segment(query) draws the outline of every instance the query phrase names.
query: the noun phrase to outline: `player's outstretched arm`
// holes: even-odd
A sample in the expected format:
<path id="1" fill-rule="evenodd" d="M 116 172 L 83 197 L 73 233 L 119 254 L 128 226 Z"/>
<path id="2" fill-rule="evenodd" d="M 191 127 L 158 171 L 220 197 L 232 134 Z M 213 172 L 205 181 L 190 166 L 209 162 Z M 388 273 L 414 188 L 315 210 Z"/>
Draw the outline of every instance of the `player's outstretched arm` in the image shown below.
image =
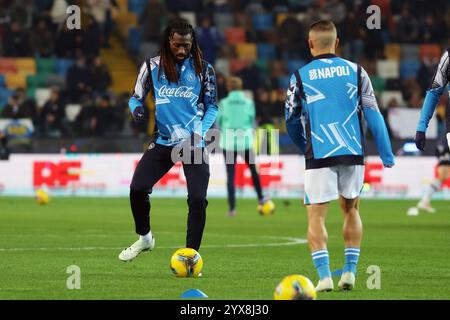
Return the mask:
<path id="1" fill-rule="evenodd" d="M 425 134 L 428 127 L 430 121 L 439 102 L 440 97 L 444 91 L 445 87 L 449 83 L 448 75 L 450 71 L 449 54 L 447 50 L 441 58 L 441 59 L 434 76 L 430 87 L 426 94 L 422 108 L 420 118 L 417 127 L 415 141 L 417 148 L 424 151 L 426 141 Z"/>
<path id="2" fill-rule="evenodd" d="M 287 94 L 285 106 L 285 114 L 286 128 L 289 135 L 292 140 L 303 153 L 305 153 L 306 145 L 306 140 L 303 126 L 301 121 L 302 109 L 301 101 L 298 87 L 296 84 L 296 79 L 294 75 L 290 78 L 290 85 L 287 91 Z"/>
<path id="3" fill-rule="evenodd" d="M 141 123 L 145 121 L 143 103 L 148 92 L 150 90 L 149 85 L 148 77 L 150 76 L 146 62 L 144 62 L 141 66 L 135 85 L 134 91 L 132 96 L 129 100 L 128 105 L 132 115 L 135 122 Z"/>
<path id="4" fill-rule="evenodd" d="M 370 79 L 364 68 L 361 71 L 361 93 L 363 113 L 369 128 L 375 140 L 380 157 L 385 167 L 393 167 L 395 163 L 394 157 L 387 128 L 383 117 L 379 110 Z"/>

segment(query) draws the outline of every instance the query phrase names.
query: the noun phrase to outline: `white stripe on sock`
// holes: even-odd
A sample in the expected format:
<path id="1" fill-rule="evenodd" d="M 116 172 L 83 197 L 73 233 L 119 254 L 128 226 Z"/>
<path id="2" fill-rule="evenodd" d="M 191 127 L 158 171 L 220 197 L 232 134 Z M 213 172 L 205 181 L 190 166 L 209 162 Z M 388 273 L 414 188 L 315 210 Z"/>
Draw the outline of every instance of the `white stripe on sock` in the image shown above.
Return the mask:
<path id="1" fill-rule="evenodd" d="M 327 254 L 323 254 L 325 255 L 313 256 L 312 258 L 313 260 L 325 257 L 329 257 L 329 255 Z"/>

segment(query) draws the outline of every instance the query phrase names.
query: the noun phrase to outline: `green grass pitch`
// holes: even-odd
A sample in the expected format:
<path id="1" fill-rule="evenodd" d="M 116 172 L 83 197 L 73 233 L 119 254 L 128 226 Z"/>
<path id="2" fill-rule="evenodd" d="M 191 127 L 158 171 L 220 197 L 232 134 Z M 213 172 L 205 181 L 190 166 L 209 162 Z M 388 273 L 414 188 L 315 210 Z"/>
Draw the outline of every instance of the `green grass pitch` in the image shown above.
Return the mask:
<path id="1" fill-rule="evenodd" d="M 0 197 L 0 299 L 179 299 L 180 294 L 188 289 L 197 288 L 206 293 L 210 299 L 272 299 L 276 284 L 287 274 L 303 274 L 316 283 L 317 277 L 307 245 L 300 240 L 306 237 L 306 213 L 299 200 L 290 200 L 289 206 L 283 200 L 274 200 L 278 208 L 272 217 L 260 217 L 256 211 L 256 201 L 252 199 L 238 199 L 238 214 L 235 218 L 226 216 L 226 201 L 222 199 L 210 199 L 207 215 L 207 222 L 200 252 L 204 260 L 203 277 L 195 279 L 179 279 L 172 275 L 169 266 L 171 254 L 178 248 L 184 246 L 187 214 L 186 199 L 152 199 L 152 230 L 156 239 L 155 251 L 140 254 L 134 261 L 126 263 L 119 261 L 117 257 L 121 250 L 136 240 L 128 198 L 55 198 L 47 205 L 39 206 L 30 198 Z M 436 214 L 421 214 L 416 217 L 406 216 L 406 210 L 414 201 L 363 200 L 360 209 L 364 226 L 364 235 L 355 290 L 348 292 L 336 291 L 318 294 L 318 299 L 449 299 L 450 263 L 447 250 L 450 239 L 450 202 L 435 201 Z M 342 217 L 336 202 L 331 205 L 327 220 L 331 266 L 332 270 L 342 267 L 344 259 L 341 231 Z M 66 268 L 71 265 L 79 266 L 81 271 L 81 290 L 68 290 L 65 284 L 69 276 Z M 368 290 L 366 282 L 371 275 L 366 272 L 370 265 L 377 265 L 381 271 L 381 289 Z"/>

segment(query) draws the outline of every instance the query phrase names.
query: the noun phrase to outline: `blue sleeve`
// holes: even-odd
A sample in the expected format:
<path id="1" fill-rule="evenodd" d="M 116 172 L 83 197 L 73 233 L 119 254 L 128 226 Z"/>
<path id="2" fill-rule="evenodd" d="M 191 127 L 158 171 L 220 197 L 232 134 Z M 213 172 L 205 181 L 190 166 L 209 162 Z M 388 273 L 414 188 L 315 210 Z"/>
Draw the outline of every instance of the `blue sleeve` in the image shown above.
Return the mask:
<path id="1" fill-rule="evenodd" d="M 146 62 L 144 62 L 141 66 L 135 85 L 134 91 L 132 96 L 129 100 L 128 105 L 131 112 L 133 113 L 135 109 L 139 106 L 143 106 L 143 103 L 150 89 L 149 84 L 148 78 L 149 74 Z"/>
<path id="2" fill-rule="evenodd" d="M 218 113 L 217 96 L 216 76 L 213 67 L 209 64 L 208 64 L 203 85 L 203 102 L 199 102 L 204 104 L 205 112 L 203 118 L 202 117 L 201 136 L 204 138 L 207 131 L 211 128 L 215 121 Z"/>
<path id="3" fill-rule="evenodd" d="M 129 108 L 132 113 L 133 113 L 136 108 L 143 105 L 141 101 L 136 98 L 136 97 L 133 96 L 129 99 L 128 104 Z"/>
<path id="4" fill-rule="evenodd" d="M 421 112 L 420 119 L 417 126 L 417 131 L 425 132 L 434 113 L 436 107 L 439 102 L 440 97 L 443 91 L 443 87 L 438 89 L 432 89 L 427 91 L 423 106 Z"/>
<path id="5" fill-rule="evenodd" d="M 377 109 L 366 107 L 363 108 L 365 118 L 369 128 L 375 140 L 376 145 L 382 161 L 384 166 L 391 166 L 395 164 L 394 157 L 386 125 L 384 121 L 383 117 Z"/>
<path id="6" fill-rule="evenodd" d="M 290 80 L 290 85 L 287 92 L 287 96 L 285 106 L 285 115 L 286 129 L 288 134 L 296 146 L 304 153 L 306 149 L 306 139 L 305 135 L 304 128 L 301 121 L 302 111 L 302 107 L 298 92 L 299 90 L 296 84 L 296 79 L 293 75 Z"/>

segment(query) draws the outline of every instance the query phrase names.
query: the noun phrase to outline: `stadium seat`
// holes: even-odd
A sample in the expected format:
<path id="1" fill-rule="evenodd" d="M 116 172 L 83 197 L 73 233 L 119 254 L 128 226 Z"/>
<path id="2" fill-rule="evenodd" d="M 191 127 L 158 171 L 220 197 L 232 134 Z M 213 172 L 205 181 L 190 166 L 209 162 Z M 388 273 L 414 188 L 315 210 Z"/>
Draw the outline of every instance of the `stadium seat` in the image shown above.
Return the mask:
<path id="1" fill-rule="evenodd" d="M 37 58 L 36 63 L 37 68 L 37 72 L 43 72 L 52 73 L 56 71 L 56 60 L 53 58 Z"/>
<path id="2" fill-rule="evenodd" d="M 12 58 L 0 58 L 0 74 L 13 73 L 17 73 L 16 61 Z"/>
<path id="3" fill-rule="evenodd" d="M 131 27 L 128 32 L 127 45 L 128 49 L 133 53 L 138 53 L 139 51 L 142 36 L 142 32 L 137 28 L 135 27 Z"/>
<path id="4" fill-rule="evenodd" d="M 271 14 L 257 14 L 252 17 L 253 26 L 255 30 L 268 30 L 273 28 L 273 15 Z"/>
<path id="5" fill-rule="evenodd" d="M 60 89 L 64 89 L 65 87 L 65 77 L 57 74 L 55 74 L 49 73 L 46 79 L 46 83 L 48 87 L 54 86 L 58 87 Z"/>
<path id="6" fill-rule="evenodd" d="M 400 61 L 401 59 L 401 49 L 400 45 L 396 44 L 387 44 L 384 49 L 384 54 L 386 59 L 389 60 L 393 60 Z"/>
<path id="7" fill-rule="evenodd" d="M 420 45 L 420 47 L 419 52 L 421 61 L 423 61 L 424 58 L 431 58 L 440 59 L 443 53 L 439 45 L 435 44 L 423 44 L 425 45 Z"/>
<path id="8" fill-rule="evenodd" d="M 39 73 L 35 75 L 30 75 L 26 77 L 26 82 L 28 86 L 35 87 L 33 88 L 46 87 L 47 85 L 47 78 L 49 74 L 47 73 Z"/>
<path id="9" fill-rule="evenodd" d="M 418 60 L 420 59 L 419 52 L 419 47 L 418 45 L 406 44 L 405 45 L 401 45 L 401 60 Z"/>
<path id="10" fill-rule="evenodd" d="M 35 98 L 35 94 L 36 88 L 34 87 L 27 86 L 26 91 L 26 96 L 31 99 L 34 100 Z"/>
<path id="11" fill-rule="evenodd" d="M 409 78 L 416 78 L 418 72 L 420 68 L 420 64 L 419 61 L 401 61 L 400 64 L 400 76 L 402 79 Z"/>
<path id="12" fill-rule="evenodd" d="M 128 0 L 128 11 L 131 12 L 132 12 L 139 16 L 140 15 L 143 13 L 147 0 Z"/>
<path id="13" fill-rule="evenodd" d="M 196 16 L 194 12 L 186 11 L 182 11 L 184 12 L 180 12 L 179 15 L 180 17 L 186 20 L 191 24 L 194 29 L 197 27 L 197 21 Z"/>
<path id="14" fill-rule="evenodd" d="M 288 13 L 277 13 L 276 18 L 276 25 L 279 26 L 286 20 L 289 15 Z"/>
<path id="15" fill-rule="evenodd" d="M 381 77 L 385 79 L 392 78 L 399 78 L 399 65 L 398 61 L 392 60 L 379 60 L 378 59 L 376 68 L 377 70 L 377 74 Z"/>
<path id="16" fill-rule="evenodd" d="M 250 60 L 256 60 L 257 58 L 257 48 L 255 44 L 251 43 L 238 43 L 240 44 L 236 44 L 235 48 L 237 56 L 239 59 Z"/>
<path id="17" fill-rule="evenodd" d="M 259 59 L 256 61 L 256 65 L 260 70 L 263 74 L 269 74 L 270 69 L 269 68 L 268 60 L 264 59 Z"/>
<path id="18" fill-rule="evenodd" d="M 4 106 L 8 101 L 9 97 L 13 94 L 13 91 L 5 88 L 4 87 L 0 87 L 0 113 Z"/>
<path id="19" fill-rule="evenodd" d="M 35 92 L 35 98 L 36 104 L 38 107 L 42 107 L 48 100 L 50 96 L 51 90 L 47 88 L 37 88 Z"/>
<path id="20" fill-rule="evenodd" d="M 274 45 L 268 44 L 262 44 L 262 43 L 257 45 L 258 58 L 263 59 L 275 59 L 276 57 L 276 49 Z"/>
<path id="21" fill-rule="evenodd" d="M 391 0 L 372 0 L 370 1 L 372 5 L 375 5 L 379 7 L 381 12 L 383 13 L 383 16 L 389 16 L 390 14 L 390 12 Z"/>
<path id="22" fill-rule="evenodd" d="M 290 60 L 288 61 L 287 62 L 287 69 L 289 73 L 289 74 L 293 74 L 296 70 L 300 68 L 306 64 L 306 61 L 302 60 Z"/>
<path id="23" fill-rule="evenodd" d="M 217 58 L 219 59 L 216 59 L 214 67 L 216 72 L 216 73 L 220 73 L 225 76 L 229 76 L 230 74 L 230 64 L 229 59 Z"/>
<path id="24" fill-rule="evenodd" d="M 230 59 L 229 63 L 230 71 L 231 74 L 234 74 L 238 72 L 244 68 L 247 67 L 248 63 L 248 62 L 243 60 L 237 59 Z"/>
<path id="25" fill-rule="evenodd" d="M 67 104 L 65 108 L 65 114 L 66 118 L 69 122 L 73 122 L 77 119 L 76 118 L 80 112 L 82 107 L 80 104 Z"/>
<path id="26" fill-rule="evenodd" d="M 385 90 L 386 83 L 385 79 L 382 78 L 378 76 L 371 76 L 370 78 L 374 91 L 381 93 L 382 92 Z"/>
<path id="27" fill-rule="evenodd" d="M 26 75 L 22 73 L 7 73 L 5 74 L 6 78 L 6 86 L 8 89 L 25 88 L 26 86 Z"/>
<path id="28" fill-rule="evenodd" d="M 36 62 L 34 58 L 18 58 L 17 57 L 16 62 L 17 71 L 26 75 L 32 75 L 36 74 Z"/>
<path id="29" fill-rule="evenodd" d="M 60 75 L 65 76 L 66 73 L 69 68 L 74 64 L 74 60 L 70 59 L 58 59 L 56 62 L 56 72 Z"/>
<path id="30" fill-rule="evenodd" d="M 224 31 L 224 35 L 227 42 L 229 44 L 245 43 L 246 41 L 246 35 L 245 30 L 246 29 L 237 27 L 235 28 L 226 28 Z"/>
<path id="31" fill-rule="evenodd" d="M 215 13 L 213 18 L 215 25 L 219 31 L 223 34 L 225 29 L 228 28 L 233 27 L 233 16 L 229 13 Z"/>
<path id="32" fill-rule="evenodd" d="M 381 108 L 387 108 L 390 101 L 393 99 L 397 101 L 399 107 L 404 107 L 405 105 L 405 103 L 403 99 L 401 91 L 384 91 L 381 95 Z"/>

